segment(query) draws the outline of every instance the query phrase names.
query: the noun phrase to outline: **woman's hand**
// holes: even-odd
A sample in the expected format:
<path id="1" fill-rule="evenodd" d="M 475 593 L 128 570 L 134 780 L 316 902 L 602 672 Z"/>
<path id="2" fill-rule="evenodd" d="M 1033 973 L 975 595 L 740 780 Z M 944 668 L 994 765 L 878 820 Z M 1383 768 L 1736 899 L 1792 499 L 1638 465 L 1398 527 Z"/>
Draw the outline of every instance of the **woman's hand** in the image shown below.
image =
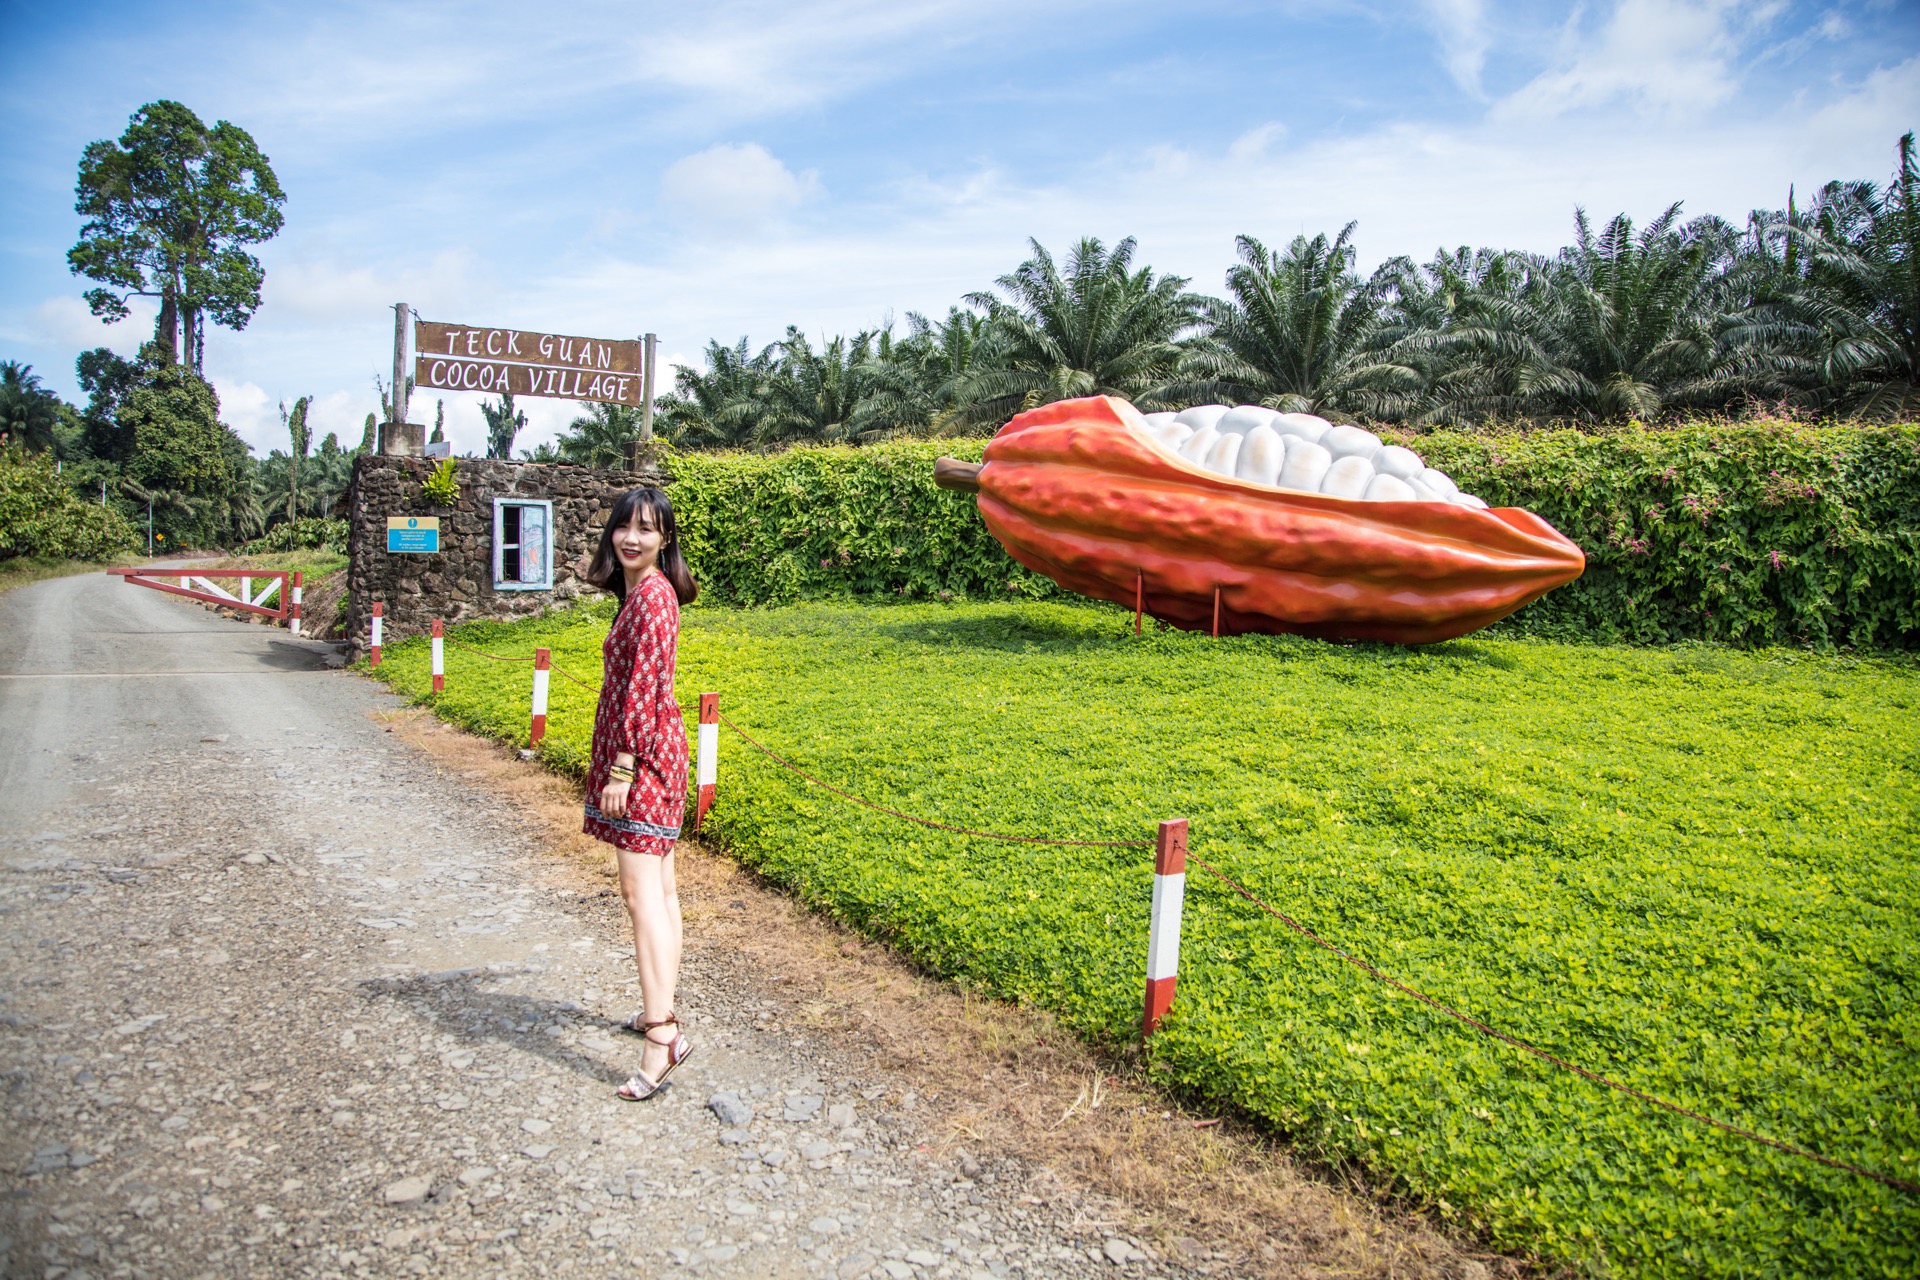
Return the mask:
<path id="1" fill-rule="evenodd" d="M 615 780 L 607 783 L 602 790 L 600 809 L 605 816 L 615 819 L 623 819 L 626 815 L 631 784 L 624 781 Z"/>

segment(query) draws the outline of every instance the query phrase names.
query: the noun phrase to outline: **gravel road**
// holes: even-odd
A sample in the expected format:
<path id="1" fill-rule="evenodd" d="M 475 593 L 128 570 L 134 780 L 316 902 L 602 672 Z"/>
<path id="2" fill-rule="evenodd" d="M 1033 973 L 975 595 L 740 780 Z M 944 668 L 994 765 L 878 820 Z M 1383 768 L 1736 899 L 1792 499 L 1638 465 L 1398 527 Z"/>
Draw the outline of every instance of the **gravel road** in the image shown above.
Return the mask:
<path id="1" fill-rule="evenodd" d="M 35 584 L 0 596 L 0 1090 L 0 1256 L 9 1277 L 661 1274 L 773 1277 L 989 1277 L 1177 1274 L 1190 1263 L 1065 1221 L 1066 1209 L 1021 1195 L 1021 1171 L 1009 1160 L 944 1165 L 926 1145 L 911 1080 L 888 1076 L 785 1029 L 799 992 L 689 934 L 681 1013 L 697 1051 L 660 1099 L 625 1105 L 611 1091 L 637 1062 L 637 1042 L 612 1025 L 638 1002 L 624 916 L 604 881 L 543 853 L 532 823 L 498 796 L 442 768 L 383 722 L 400 704 L 376 684 L 326 667 L 323 650 L 97 574 Z"/>

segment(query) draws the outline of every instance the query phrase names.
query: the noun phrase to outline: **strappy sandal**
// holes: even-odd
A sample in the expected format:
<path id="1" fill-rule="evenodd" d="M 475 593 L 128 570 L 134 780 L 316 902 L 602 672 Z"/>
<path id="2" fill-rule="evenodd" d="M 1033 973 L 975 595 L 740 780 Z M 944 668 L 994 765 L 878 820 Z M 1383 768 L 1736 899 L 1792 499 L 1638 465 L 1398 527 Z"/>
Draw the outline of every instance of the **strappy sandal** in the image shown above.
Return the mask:
<path id="1" fill-rule="evenodd" d="M 676 1068 L 691 1055 L 691 1046 L 684 1034 L 676 1031 L 669 1042 L 653 1041 L 650 1034 L 654 1028 L 678 1025 L 676 1016 L 670 1013 L 667 1018 L 653 1022 L 641 1022 L 636 1029 L 652 1043 L 667 1048 L 669 1062 L 656 1081 L 638 1070 L 616 1092 L 616 1096 L 626 1101 L 635 1102 L 645 1100 L 659 1091 Z"/>

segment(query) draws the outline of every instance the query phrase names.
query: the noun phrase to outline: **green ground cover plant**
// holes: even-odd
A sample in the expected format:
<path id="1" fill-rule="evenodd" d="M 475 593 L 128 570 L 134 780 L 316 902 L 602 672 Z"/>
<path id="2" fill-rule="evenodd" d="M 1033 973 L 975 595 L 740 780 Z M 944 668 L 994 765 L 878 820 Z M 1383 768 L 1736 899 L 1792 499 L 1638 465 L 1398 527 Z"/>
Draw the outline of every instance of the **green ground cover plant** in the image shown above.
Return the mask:
<path id="1" fill-rule="evenodd" d="M 1586 574 L 1497 626 L 1498 633 L 1633 644 L 1708 639 L 1740 644 L 1899 649 L 1920 646 L 1920 426 L 1825 426 L 1717 421 L 1666 428 L 1482 434 L 1448 431 L 1398 438 L 1490 502 L 1534 510 L 1574 540 L 1589 558 Z M 988 533 L 971 498 L 934 488 L 931 467 L 941 452 L 978 462 L 984 440 L 895 441 L 864 448 L 808 446 L 777 454 L 676 453 L 671 459 L 672 493 L 689 557 L 713 603 L 764 605 L 825 598 L 934 599 L 1050 598 L 1061 594 L 1052 582 L 1019 566 Z"/>
<path id="2" fill-rule="evenodd" d="M 1689 1107 L 1914 1182 L 1920 1175 L 1920 737 L 1913 728 L 1920 674 L 1909 662 L 1707 647 L 1617 648 L 1482 636 L 1418 649 L 1132 631 L 1130 613 L 1062 600 L 878 607 L 825 602 L 763 611 L 696 607 L 685 614 L 679 684 L 683 706 L 711 688 L 738 724 L 819 777 L 879 802 L 951 823 L 1056 837 L 1144 840 L 1161 817 L 1191 818 L 1194 851 L 1355 954 L 1462 1010 L 1568 1059 Z M 1193 868 L 1177 998 L 1149 1060 L 1172 1088 L 1256 1115 L 1311 1154 L 1360 1163 L 1457 1224 L 1592 1273 L 1646 1277 L 1911 1276 L 1920 1269 L 1920 1199 L 1745 1141 L 1606 1091 L 1464 1028 L 1308 944 Z M 1052 1009 L 1084 1035 L 1121 1046 L 1137 1033 L 1151 883 L 1150 851 L 1004 845 L 907 826 L 803 785 L 723 730 L 714 839 L 801 898 L 963 983 Z M 490 663 L 448 646 L 448 691 L 432 698 L 423 641 L 394 645 L 379 675 L 455 722 L 511 742 L 527 737 L 529 665 Z M 597 683 L 608 609 L 601 605 L 523 622 L 459 627 L 454 638 L 515 657 L 547 644 L 558 668 Z M 545 759 L 578 775 L 586 757 L 594 696 L 556 677 Z"/>

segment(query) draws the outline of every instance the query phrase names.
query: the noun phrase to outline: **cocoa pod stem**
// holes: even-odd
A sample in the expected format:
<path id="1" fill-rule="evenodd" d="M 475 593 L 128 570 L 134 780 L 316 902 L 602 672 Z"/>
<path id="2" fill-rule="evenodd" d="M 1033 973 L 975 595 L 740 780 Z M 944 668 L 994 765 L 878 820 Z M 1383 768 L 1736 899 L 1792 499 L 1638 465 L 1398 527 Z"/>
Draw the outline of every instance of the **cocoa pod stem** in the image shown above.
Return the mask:
<path id="1" fill-rule="evenodd" d="M 985 464 L 971 464 L 950 457 L 942 456 L 934 463 L 934 481 L 937 487 L 960 492 L 978 493 L 980 489 L 979 475 Z"/>

